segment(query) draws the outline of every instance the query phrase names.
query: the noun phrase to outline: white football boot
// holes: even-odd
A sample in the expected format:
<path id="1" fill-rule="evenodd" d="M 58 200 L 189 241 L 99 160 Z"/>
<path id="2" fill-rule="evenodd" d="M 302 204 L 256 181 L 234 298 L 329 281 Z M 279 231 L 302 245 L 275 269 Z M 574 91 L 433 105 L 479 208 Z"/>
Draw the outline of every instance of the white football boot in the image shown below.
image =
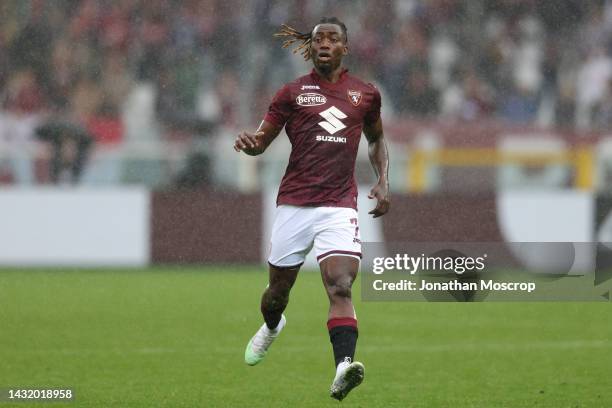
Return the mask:
<path id="1" fill-rule="evenodd" d="M 364 378 L 365 369 L 363 364 L 359 362 L 351 362 L 351 357 L 345 357 L 345 360 L 338 365 L 335 377 L 330 390 L 330 396 L 340 401 L 344 399 L 352 389 L 361 384 Z"/>
<path id="2" fill-rule="evenodd" d="M 246 347 L 245 354 L 245 363 L 252 366 L 259 363 L 265 356 L 268 349 L 277 336 L 278 336 L 286 324 L 286 319 L 283 314 L 279 323 L 274 330 L 270 330 L 265 323 L 261 326 L 254 336 L 250 340 Z"/>

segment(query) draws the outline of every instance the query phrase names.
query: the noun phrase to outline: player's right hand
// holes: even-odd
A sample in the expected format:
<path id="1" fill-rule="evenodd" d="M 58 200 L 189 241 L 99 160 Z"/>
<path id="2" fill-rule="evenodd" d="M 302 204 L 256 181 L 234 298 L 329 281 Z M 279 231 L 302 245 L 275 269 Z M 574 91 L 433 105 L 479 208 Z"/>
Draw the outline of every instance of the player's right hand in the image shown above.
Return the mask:
<path id="1" fill-rule="evenodd" d="M 242 131 L 235 140 L 234 149 L 237 152 L 243 151 L 252 152 L 260 147 L 260 143 L 259 139 L 265 132 L 259 131 L 253 134 L 245 131 Z"/>

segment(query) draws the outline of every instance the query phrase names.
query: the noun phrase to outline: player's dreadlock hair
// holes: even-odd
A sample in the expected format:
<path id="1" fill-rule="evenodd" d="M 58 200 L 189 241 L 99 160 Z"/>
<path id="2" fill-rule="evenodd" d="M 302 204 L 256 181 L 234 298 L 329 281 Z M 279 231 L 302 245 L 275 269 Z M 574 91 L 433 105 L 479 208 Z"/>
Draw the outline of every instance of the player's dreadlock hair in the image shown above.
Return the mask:
<path id="1" fill-rule="evenodd" d="M 312 32 L 316 26 L 316 25 L 307 33 L 303 33 L 286 24 L 282 24 L 280 31 L 274 34 L 275 37 L 287 38 L 283 43 L 282 48 L 286 48 L 298 41 L 302 41 L 300 45 L 293 49 L 293 54 L 300 52 L 306 61 L 310 59 L 310 50 L 312 39 Z M 344 36 L 345 44 L 348 40 L 347 28 L 344 23 L 335 17 L 324 17 L 316 24 L 334 24 L 339 26 Z"/>

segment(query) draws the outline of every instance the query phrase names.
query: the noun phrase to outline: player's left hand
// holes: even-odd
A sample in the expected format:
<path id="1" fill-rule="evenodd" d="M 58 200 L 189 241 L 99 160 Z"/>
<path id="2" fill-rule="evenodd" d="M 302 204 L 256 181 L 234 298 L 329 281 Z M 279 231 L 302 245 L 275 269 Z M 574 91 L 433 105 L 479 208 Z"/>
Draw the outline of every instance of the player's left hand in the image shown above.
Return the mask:
<path id="1" fill-rule="evenodd" d="M 387 183 L 377 183 L 372 189 L 368 195 L 369 199 L 377 198 L 377 203 L 376 207 L 372 210 L 367 213 L 372 214 L 374 218 L 380 217 L 388 212 L 390 205 L 388 187 Z"/>

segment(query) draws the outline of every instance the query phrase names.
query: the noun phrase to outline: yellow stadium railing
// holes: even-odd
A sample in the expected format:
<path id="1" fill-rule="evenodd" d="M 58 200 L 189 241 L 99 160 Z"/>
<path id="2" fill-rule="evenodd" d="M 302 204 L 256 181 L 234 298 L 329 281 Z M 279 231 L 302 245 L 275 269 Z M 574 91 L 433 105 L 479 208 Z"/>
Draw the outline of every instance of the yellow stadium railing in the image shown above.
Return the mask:
<path id="1" fill-rule="evenodd" d="M 450 167 L 494 167 L 511 164 L 531 166 L 539 166 L 559 164 L 572 166 L 575 172 L 574 181 L 574 187 L 581 190 L 591 190 L 594 185 L 594 155 L 591 147 L 579 147 L 556 152 L 508 152 L 493 148 L 448 148 L 436 150 L 409 150 L 410 159 L 407 166 L 409 186 L 409 191 L 418 193 L 426 191 L 427 185 L 426 175 L 428 166 L 435 165 Z"/>

